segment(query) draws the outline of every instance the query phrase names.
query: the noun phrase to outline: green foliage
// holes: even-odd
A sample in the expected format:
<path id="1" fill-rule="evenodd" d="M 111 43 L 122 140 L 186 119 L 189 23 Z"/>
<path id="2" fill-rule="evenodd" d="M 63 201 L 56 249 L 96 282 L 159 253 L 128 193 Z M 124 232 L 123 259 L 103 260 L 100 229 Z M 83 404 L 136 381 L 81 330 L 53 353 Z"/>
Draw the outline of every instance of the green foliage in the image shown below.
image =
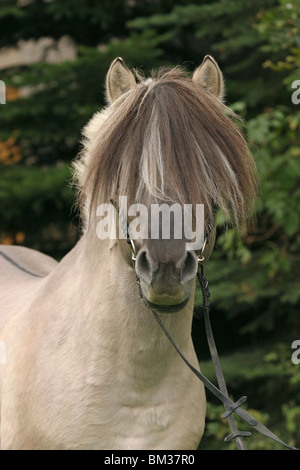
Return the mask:
<path id="1" fill-rule="evenodd" d="M 300 21 L 299 6 L 297 2 L 290 2 L 287 0 L 282 0 L 273 9 L 264 10 L 258 15 L 259 21 L 256 25 L 257 30 L 267 39 L 267 43 L 264 47 L 264 50 L 271 53 L 275 52 L 281 58 L 276 61 L 272 60 L 268 60 L 265 64 L 266 67 L 270 67 L 276 71 L 291 71 L 297 67 L 299 73 L 300 61 L 300 41 L 299 37 Z M 285 52 L 289 51 L 288 56 Z M 300 76 L 297 74 L 296 78 Z"/>
<path id="2" fill-rule="evenodd" d="M 243 327 L 244 331 L 250 328 L 255 330 L 259 325 L 272 330 L 281 321 L 281 326 L 294 324 L 295 331 L 299 333 L 298 313 L 300 296 L 299 276 L 300 221 L 299 214 L 300 196 L 299 185 L 300 163 L 299 135 L 300 123 L 300 113 L 291 101 L 290 77 L 299 66 L 295 60 L 291 66 L 277 77 L 284 95 L 288 90 L 289 96 L 284 106 L 280 103 L 276 106 L 265 108 L 248 122 L 248 137 L 255 157 L 260 178 L 260 195 L 257 205 L 257 218 L 251 231 L 238 239 L 234 229 L 222 234 L 218 242 L 223 253 L 215 259 L 217 269 L 212 271 L 212 284 L 214 284 L 214 272 L 218 270 L 216 288 L 221 291 L 215 295 L 223 302 L 228 299 L 227 308 L 245 310 L 245 304 L 253 304 L 264 312 L 260 316 L 261 321 L 251 319 L 248 327 Z M 268 43 L 263 46 L 265 50 L 277 52 L 279 42 L 281 53 L 289 54 L 299 40 L 294 28 L 299 32 L 299 12 L 289 3 L 283 1 L 280 6 L 261 12 L 258 16 L 260 23 L 256 23 L 255 29 L 265 34 L 269 31 Z M 297 24 L 292 20 L 292 32 L 285 41 L 278 41 L 270 32 L 276 26 L 275 31 L 282 37 L 277 25 L 283 21 L 287 28 L 291 28 L 291 21 L 283 16 L 283 11 L 293 15 Z M 224 268 L 224 254 L 229 261 Z"/>
<path id="3" fill-rule="evenodd" d="M 200 62 L 205 54 L 212 54 L 217 60 L 221 66 L 226 78 L 227 95 L 232 102 L 242 99 L 246 101 L 249 109 L 255 107 L 261 102 L 272 98 L 278 86 L 277 81 L 272 79 L 272 75 L 261 66 L 267 58 L 261 47 L 264 43 L 264 39 L 253 27 L 258 13 L 261 9 L 261 2 L 257 0 L 244 2 L 219 0 L 220 1 L 192 3 L 184 6 L 176 5 L 170 13 L 154 15 L 148 17 L 138 18 L 128 23 L 129 27 L 139 30 L 154 29 L 159 33 L 167 31 L 173 36 L 165 47 L 167 57 L 171 57 L 174 63 L 184 63 L 192 69 Z M 269 0 L 264 2 L 264 7 L 271 7 L 277 4 L 276 0 Z M 270 80 L 272 84 L 272 90 L 270 90 Z"/>
<path id="4" fill-rule="evenodd" d="M 0 237 L 7 243 L 20 243 L 51 254 L 55 253 L 58 258 L 68 250 L 70 242 L 76 243 L 78 236 L 75 228 L 78 223 L 73 210 L 74 194 L 69 184 L 70 178 L 70 172 L 68 166 L 64 164 L 58 164 L 58 166 L 37 168 L 30 166 L 20 166 L 16 167 L 8 166 L 1 171 L 0 197 L 1 217 Z"/>
<path id="5" fill-rule="evenodd" d="M 299 368 L 291 363 L 291 345 L 287 343 L 280 343 L 274 347 L 270 344 L 266 345 L 262 348 L 257 348 L 248 350 L 242 349 L 237 352 L 226 355 L 221 358 L 222 367 L 228 384 L 228 388 L 231 399 L 236 400 L 241 396 L 247 395 L 248 399 L 242 407 L 287 443 L 295 447 L 300 440 L 300 423 L 299 404 L 300 400 L 299 385 L 300 378 Z M 235 450 L 236 446 L 234 442 L 225 443 L 224 439 L 230 432 L 228 421 L 221 418 L 224 408 L 207 391 L 207 412 L 206 427 L 204 437 L 200 444 L 199 449 Z M 244 441 L 248 450 L 281 450 L 282 446 L 257 432 L 235 414 L 236 423 L 239 430 L 252 432 L 251 437 L 245 437 Z M 210 361 L 200 361 L 201 369 L 212 382 L 216 383 L 215 375 Z M 258 409 L 262 409 L 262 397 L 264 398 L 263 413 Z M 283 397 L 287 399 L 283 404 Z"/>
<path id="6" fill-rule="evenodd" d="M 247 137 L 256 161 L 260 183 L 259 197 L 256 203 L 256 216 L 248 229 L 244 228 L 240 233 L 232 227 L 225 228 L 222 213 L 217 218 L 218 232 L 217 243 L 206 269 L 211 288 L 216 334 L 230 391 L 236 398 L 247 393 L 249 405 L 260 419 L 291 444 L 300 444 L 299 367 L 291 364 L 290 343 L 300 337 L 299 309 L 300 305 L 300 192 L 299 185 L 300 163 L 300 108 L 291 102 L 293 80 L 300 80 L 300 17 L 298 0 L 205 1 L 173 0 L 96 2 L 61 0 L 24 2 L 23 6 L 16 0 L 3 0 L 0 4 L 0 48 L 15 45 L 21 40 L 37 39 L 47 36 L 58 39 L 66 35 L 75 43 L 76 58 L 59 63 L 41 63 L 1 70 L 1 77 L 11 89 L 25 88 L 31 92 L 24 98 L 8 101 L 5 106 L 0 105 L 0 238 L 5 243 L 20 243 L 42 250 L 59 258 L 73 246 L 79 235 L 73 227 L 79 224 L 73 208 L 74 192 L 70 185 L 69 163 L 80 149 L 81 130 L 92 114 L 105 104 L 104 80 L 109 65 L 115 57 L 122 56 L 129 67 L 140 67 L 146 75 L 154 66 L 183 64 L 190 72 L 201 62 L 204 55 L 213 54 L 223 70 L 226 84 L 226 103 L 247 122 Z M 221 421 L 222 408 L 209 398 L 206 434 L 200 448 L 234 448 L 233 444 L 223 444 L 222 440 L 229 432 L 227 424 Z M 271 449 L 279 447 L 256 434 L 246 442 L 249 449 Z M 204 371 L 212 375 L 209 362 L 203 362 Z M 196 291 L 196 304 L 201 304 L 201 291 Z M 202 349 L 202 342 L 195 338 L 196 347 Z"/>

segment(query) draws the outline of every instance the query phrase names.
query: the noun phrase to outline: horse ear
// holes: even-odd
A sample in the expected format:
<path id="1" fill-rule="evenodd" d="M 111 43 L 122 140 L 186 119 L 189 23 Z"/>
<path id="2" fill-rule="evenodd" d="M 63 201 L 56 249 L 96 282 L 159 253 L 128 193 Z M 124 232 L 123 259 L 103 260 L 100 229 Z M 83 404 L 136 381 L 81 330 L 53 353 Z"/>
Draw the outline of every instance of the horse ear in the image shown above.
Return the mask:
<path id="1" fill-rule="evenodd" d="M 118 57 L 112 63 L 107 74 L 106 81 L 106 89 L 108 101 L 111 104 L 124 93 L 136 86 L 136 82 L 134 77 L 131 71 L 127 67 L 124 62 L 122 58 Z"/>
<path id="2" fill-rule="evenodd" d="M 222 99 L 224 90 L 223 79 L 222 73 L 219 67 L 214 58 L 209 55 L 204 57 L 202 64 L 194 71 L 193 80 L 200 86 L 207 89 L 219 98 Z"/>

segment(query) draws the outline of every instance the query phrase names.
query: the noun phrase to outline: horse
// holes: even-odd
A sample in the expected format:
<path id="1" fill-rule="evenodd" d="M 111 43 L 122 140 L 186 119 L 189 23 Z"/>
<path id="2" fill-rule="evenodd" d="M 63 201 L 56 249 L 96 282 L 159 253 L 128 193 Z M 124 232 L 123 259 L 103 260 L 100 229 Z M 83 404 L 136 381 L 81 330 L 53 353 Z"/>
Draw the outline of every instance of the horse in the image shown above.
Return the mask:
<path id="1" fill-rule="evenodd" d="M 186 450 L 198 449 L 205 427 L 206 401 L 204 387 L 186 366 L 151 315 L 149 305 L 156 312 L 190 363 L 200 370 L 191 335 L 196 278 L 199 262 L 207 262 L 215 244 L 216 223 L 211 223 L 208 233 L 205 228 L 214 216 L 214 206 L 223 212 L 230 224 L 243 225 L 251 211 L 256 189 L 255 164 L 236 116 L 224 103 L 224 79 L 217 62 L 207 55 L 191 76 L 179 66 L 154 70 L 148 78 L 128 68 L 121 57 L 113 61 L 106 76 L 107 105 L 94 114 L 83 130 L 82 148 L 72 164 L 82 225 L 79 241 L 59 262 L 40 252 L 22 246 L 0 246 L 0 340 L 5 346 L 5 363 L 0 364 L 1 449 L 35 449 Z M 148 209 L 154 204 L 204 206 L 204 233 L 209 234 L 197 250 L 187 249 L 187 237 L 148 237 L 145 231 L 129 245 L 123 234 L 120 199 L 125 196 L 130 207 L 138 204 Z M 104 204 L 121 216 L 116 222 L 117 237 L 99 236 L 99 208 Z M 127 224 L 134 219 L 129 213 Z"/>

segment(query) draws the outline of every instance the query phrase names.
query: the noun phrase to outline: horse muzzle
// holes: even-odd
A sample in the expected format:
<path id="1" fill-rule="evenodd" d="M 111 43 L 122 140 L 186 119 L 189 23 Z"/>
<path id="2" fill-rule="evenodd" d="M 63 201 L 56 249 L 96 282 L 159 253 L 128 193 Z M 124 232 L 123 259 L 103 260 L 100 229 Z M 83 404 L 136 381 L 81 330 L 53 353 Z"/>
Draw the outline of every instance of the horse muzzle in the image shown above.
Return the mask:
<path id="1" fill-rule="evenodd" d="M 164 253 L 157 253 L 152 244 L 147 247 L 141 249 L 136 258 L 135 269 L 139 282 L 142 296 L 149 307 L 159 312 L 172 313 L 182 310 L 187 304 L 191 295 L 198 267 L 198 260 L 196 256 L 193 252 L 178 250 L 180 245 L 166 244 Z"/>

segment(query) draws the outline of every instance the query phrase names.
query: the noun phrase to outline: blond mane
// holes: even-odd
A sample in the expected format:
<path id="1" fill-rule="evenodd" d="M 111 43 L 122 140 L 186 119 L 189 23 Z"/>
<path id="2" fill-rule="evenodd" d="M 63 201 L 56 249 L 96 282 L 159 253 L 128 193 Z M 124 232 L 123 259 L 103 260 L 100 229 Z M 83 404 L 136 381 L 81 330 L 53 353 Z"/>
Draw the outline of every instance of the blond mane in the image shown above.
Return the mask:
<path id="1" fill-rule="evenodd" d="M 222 209 L 228 218 L 235 224 L 243 223 L 251 208 L 256 189 L 255 166 L 244 136 L 235 122 L 236 116 L 218 99 L 205 89 L 200 87 L 178 68 L 162 69 L 152 74 L 151 79 L 141 80 L 137 86 L 120 97 L 114 104 L 95 114 L 84 130 L 83 150 L 74 164 L 75 176 L 78 186 L 83 222 L 86 223 L 89 213 L 101 202 L 108 202 L 119 195 L 126 195 L 131 203 L 153 200 L 160 201 L 174 201 L 184 204 L 203 203 L 209 214 L 212 202 Z"/>

